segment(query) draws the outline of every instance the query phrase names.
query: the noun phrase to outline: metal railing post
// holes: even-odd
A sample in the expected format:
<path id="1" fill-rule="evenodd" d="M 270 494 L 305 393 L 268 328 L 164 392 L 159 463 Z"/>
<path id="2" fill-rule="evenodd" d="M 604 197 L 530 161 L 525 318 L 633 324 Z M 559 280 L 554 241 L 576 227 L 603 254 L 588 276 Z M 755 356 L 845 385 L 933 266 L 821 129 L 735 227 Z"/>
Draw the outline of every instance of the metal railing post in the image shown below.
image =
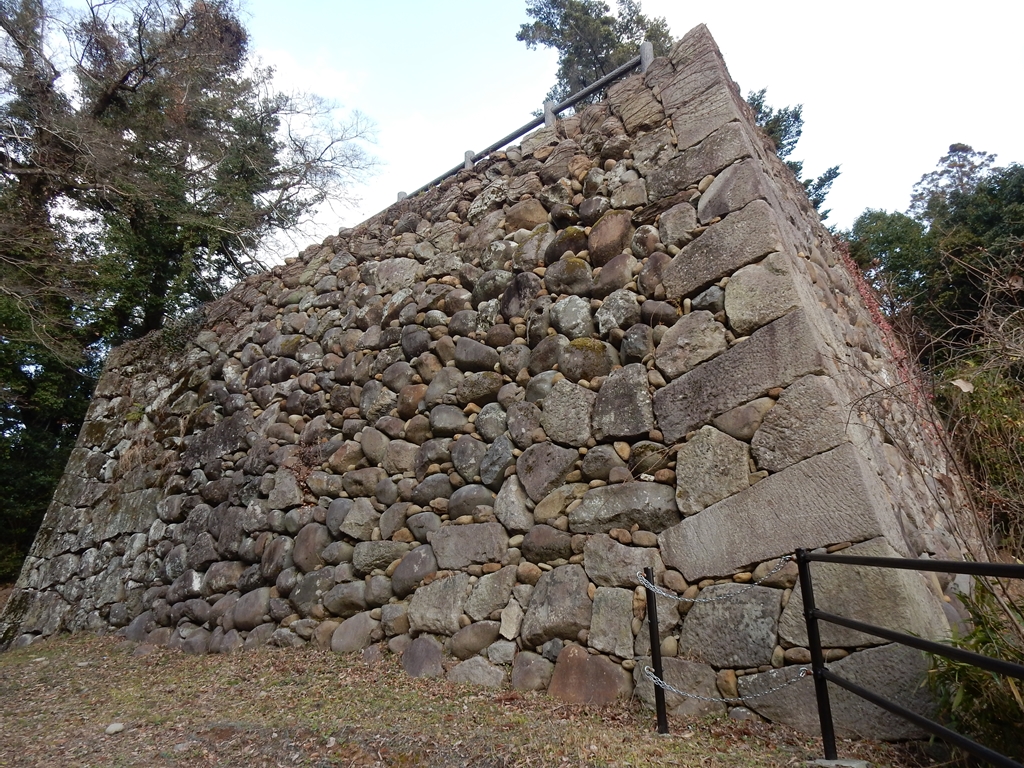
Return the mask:
<path id="1" fill-rule="evenodd" d="M 652 42 L 644 41 L 640 47 L 640 66 L 641 72 L 646 73 L 654 59 L 654 51 Z"/>
<path id="2" fill-rule="evenodd" d="M 823 746 L 826 760 L 837 760 L 835 734 L 827 683 L 824 675 L 825 669 L 817 619 L 814 613 L 815 607 L 807 550 L 803 548 L 796 550 L 800 586 L 802 591 L 804 615 L 806 622 L 809 648 L 812 662 L 812 668 Z"/>
<path id="3" fill-rule="evenodd" d="M 555 125 L 557 119 L 557 115 L 554 110 L 556 105 L 555 102 L 549 100 L 544 102 L 543 107 L 544 124 L 547 129 Z"/>
<path id="4" fill-rule="evenodd" d="M 475 153 L 471 150 L 467 150 L 464 154 L 464 170 L 472 170 L 474 166 L 474 159 Z"/>
<path id="5" fill-rule="evenodd" d="M 653 590 L 649 587 L 645 587 L 647 598 L 647 612 L 651 650 L 652 664 L 655 675 L 659 681 L 664 679 L 660 645 L 660 634 L 658 624 L 656 596 Z M 654 684 L 654 690 L 659 734 L 669 734 L 665 696 L 665 692 L 660 685 Z M 649 567 L 644 569 L 645 577 L 649 583 L 654 584 L 654 575 L 653 568 Z"/>
<path id="6" fill-rule="evenodd" d="M 631 71 L 642 63 L 642 55 L 637 55 L 612 72 L 560 103 L 545 102 L 543 114 L 472 156 L 474 162 L 484 159 L 493 152 L 540 126 L 552 127 L 556 123 L 558 114 L 580 102 Z M 464 162 L 410 193 L 409 197 L 414 197 L 449 178 L 467 167 Z M 650 57 L 653 62 L 653 46 L 649 50 Z"/>

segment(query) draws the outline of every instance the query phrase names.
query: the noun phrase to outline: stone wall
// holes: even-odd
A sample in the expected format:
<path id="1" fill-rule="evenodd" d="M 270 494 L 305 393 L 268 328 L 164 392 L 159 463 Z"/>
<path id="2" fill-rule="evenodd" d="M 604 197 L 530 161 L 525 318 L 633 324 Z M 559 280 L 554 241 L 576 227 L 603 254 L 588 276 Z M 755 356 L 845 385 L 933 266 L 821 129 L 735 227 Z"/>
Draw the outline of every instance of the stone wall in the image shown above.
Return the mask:
<path id="1" fill-rule="evenodd" d="M 116 350 L 109 358 L 71 460 L 0 624 L 0 643 L 22 645 L 60 631 L 123 631 L 129 638 L 204 654 L 311 643 L 345 653 L 385 642 L 412 674 L 537 690 L 574 701 L 604 702 L 633 693 L 650 702 L 653 691 L 641 673 L 650 649 L 637 570 L 651 565 L 664 588 L 700 602 L 662 605 L 659 632 L 669 682 L 704 696 L 762 693 L 796 677 L 807 653 L 794 565 L 777 560 L 799 547 L 843 548 L 876 554 L 957 558 L 961 549 L 949 532 L 958 508 L 956 482 L 946 464 L 927 408 L 908 395 L 898 361 L 802 190 L 756 129 L 707 29 L 698 26 L 648 70 L 612 85 L 607 101 L 531 134 L 513 147 L 242 284 L 187 322 Z M 948 633 L 940 582 L 913 573 L 837 572 L 818 568 L 820 604 L 932 638 Z M 881 681 L 890 694 L 920 708 L 921 657 L 848 631 L 825 631 L 830 657 L 854 679 Z M 815 729 L 809 679 L 745 703 L 763 716 Z M 901 737 L 906 728 L 841 696 L 835 707 L 844 734 Z M 724 705 L 669 697 L 676 713 L 724 709 Z"/>

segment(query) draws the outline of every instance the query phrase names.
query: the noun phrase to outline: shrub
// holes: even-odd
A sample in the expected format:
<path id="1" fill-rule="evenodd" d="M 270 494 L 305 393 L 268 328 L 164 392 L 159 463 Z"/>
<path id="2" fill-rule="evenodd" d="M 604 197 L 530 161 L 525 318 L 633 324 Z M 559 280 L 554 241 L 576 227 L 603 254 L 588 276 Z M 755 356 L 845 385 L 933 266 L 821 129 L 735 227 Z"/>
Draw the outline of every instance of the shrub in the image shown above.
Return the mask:
<path id="1" fill-rule="evenodd" d="M 940 716 L 954 730 L 1005 755 L 1018 757 L 1024 753 L 1024 684 L 1011 678 L 993 673 L 965 663 L 933 655 L 929 679 L 939 704 Z M 972 595 L 960 597 L 971 618 L 971 631 L 953 640 L 953 646 L 1001 660 L 1024 664 L 1024 612 L 1002 588 L 977 577 Z M 965 757 L 965 765 L 979 764 Z"/>

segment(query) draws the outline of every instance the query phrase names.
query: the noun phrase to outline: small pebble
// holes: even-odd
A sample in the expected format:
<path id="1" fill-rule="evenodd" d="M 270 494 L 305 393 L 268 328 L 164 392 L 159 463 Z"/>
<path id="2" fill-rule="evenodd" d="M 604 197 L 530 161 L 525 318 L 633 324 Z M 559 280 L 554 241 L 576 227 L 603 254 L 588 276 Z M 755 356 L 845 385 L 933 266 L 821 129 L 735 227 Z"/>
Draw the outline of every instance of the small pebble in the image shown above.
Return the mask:
<path id="1" fill-rule="evenodd" d="M 729 710 L 729 718 L 733 720 L 744 721 L 754 721 L 759 720 L 759 717 L 751 710 L 745 707 L 735 707 Z"/>
<path id="2" fill-rule="evenodd" d="M 676 473 L 671 469 L 664 468 L 656 471 L 653 476 L 655 481 L 664 484 L 674 485 L 676 481 Z"/>
<path id="3" fill-rule="evenodd" d="M 649 547 L 653 547 L 658 546 L 657 535 L 648 531 L 638 531 L 631 534 L 632 544 L 636 546 Z"/>
<path id="4" fill-rule="evenodd" d="M 802 647 L 793 647 L 795 648 L 786 649 L 784 653 L 785 662 L 788 664 L 807 664 L 811 662 L 811 655 L 809 649 Z"/>
<path id="5" fill-rule="evenodd" d="M 648 382 L 653 386 L 659 388 L 666 386 L 666 381 L 660 372 L 653 370 L 648 371 Z"/>

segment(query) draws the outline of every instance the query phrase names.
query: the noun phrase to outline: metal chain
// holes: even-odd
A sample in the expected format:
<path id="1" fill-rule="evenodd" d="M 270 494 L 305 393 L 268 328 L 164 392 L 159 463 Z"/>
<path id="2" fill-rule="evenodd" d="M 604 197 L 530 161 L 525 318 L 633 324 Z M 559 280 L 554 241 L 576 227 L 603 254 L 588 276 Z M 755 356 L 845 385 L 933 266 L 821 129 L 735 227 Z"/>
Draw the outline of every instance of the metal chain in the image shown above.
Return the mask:
<path id="1" fill-rule="evenodd" d="M 801 667 L 798 677 L 759 693 L 738 697 L 723 698 L 702 696 L 683 691 L 675 687 L 656 676 L 651 666 L 645 666 L 642 671 L 644 675 L 656 685 L 661 688 L 686 698 L 712 703 L 740 703 L 744 701 L 769 695 L 784 689 L 798 682 L 810 674 L 811 670 L 806 667 Z"/>
<path id="2" fill-rule="evenodd" d="M 647 580 L 642 571 L 637 571 L 637 577 L 641 585 L 658 595 L 679 602 L 685 602 L 693 604 L 700 603 L 711 603 L 731 599 L 761 584 L 782 570 L 786 563 L 794 558 L 789 555 L 780 558 L 777 565 L 760 579 L 724 594 L 715 597 L 705 598 L 688 598 L 676 595 L 661 588 Z"/>

